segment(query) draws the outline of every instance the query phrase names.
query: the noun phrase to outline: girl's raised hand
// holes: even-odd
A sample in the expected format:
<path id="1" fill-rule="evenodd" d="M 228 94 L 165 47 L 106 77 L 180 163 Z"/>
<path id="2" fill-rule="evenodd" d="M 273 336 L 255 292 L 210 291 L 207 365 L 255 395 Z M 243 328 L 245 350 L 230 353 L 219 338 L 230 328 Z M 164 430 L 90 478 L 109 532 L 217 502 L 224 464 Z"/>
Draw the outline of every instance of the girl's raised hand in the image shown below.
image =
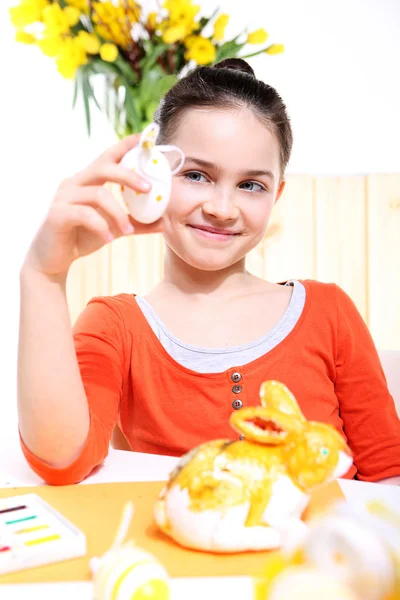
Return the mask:
<path id="1" fill-rule="evenodd" d="M 143 225 L 135 222 L 125 211 L 105 184 L 110 183 L 126 186 L 140 192 L 148 192 L 151 185 L 137 174 L 118 163 L 127 152 L 138 144 L 140 136 L 136 134 L 127 137 L 109 148 L 83 170 L 61 182 L 48 212 L 32 242 L 23 264 L 51 278 L 66 277 L 72 262 L 78 258 L 92 253 L 114 239 L 134 233 L 156 232 L 162 230 L 162 219 L 150 225 Z"/>

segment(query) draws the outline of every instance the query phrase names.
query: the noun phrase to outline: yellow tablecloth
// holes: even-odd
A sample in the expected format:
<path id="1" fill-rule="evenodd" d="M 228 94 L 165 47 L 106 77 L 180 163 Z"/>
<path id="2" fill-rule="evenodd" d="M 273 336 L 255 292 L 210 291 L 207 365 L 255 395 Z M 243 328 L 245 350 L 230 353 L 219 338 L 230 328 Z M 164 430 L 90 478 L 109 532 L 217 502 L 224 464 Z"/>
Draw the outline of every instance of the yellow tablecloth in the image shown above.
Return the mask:
<path id="1" fill-rule="evenodd" d="M 130 527 L 129 536 L 135 540 L 137 544 L 157 556 L 172 577 L 250 575 L 258 573 L 265 562 L 266 552 L 255 552 L 230 555 L 218 555 L 188 550 L 180 547 L 159 531 L 153 521 L 153 505 L 164 482 L 135 482 L 56 487 L 40 487 L 32 488 L 0 489 L 0 498 L 31 493 L 37 494 L 59 511 L 86 534 L 88 551 L 86 557 L 0 576 L 0 583 L 21 583 L 90 580 L 89 561 L 93 556 L 101 556 L 109 547 L 113 539 L 121 517 L 123 506 L 129 500 L 133 500 L 135 507 L 135 515 Z M 331 503 L 344 497 L 338 484 L 334 482 L 315 493 L 305 515 L 306 519 Z"/>

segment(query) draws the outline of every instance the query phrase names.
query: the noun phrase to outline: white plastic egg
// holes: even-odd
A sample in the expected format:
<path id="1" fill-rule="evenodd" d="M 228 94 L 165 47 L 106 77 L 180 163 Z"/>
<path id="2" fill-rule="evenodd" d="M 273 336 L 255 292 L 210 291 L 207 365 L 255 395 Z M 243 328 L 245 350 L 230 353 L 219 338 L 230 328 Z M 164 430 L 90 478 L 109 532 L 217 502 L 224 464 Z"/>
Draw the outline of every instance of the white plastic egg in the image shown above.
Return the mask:
<path id="1" fill-rule="evenodd" d="M 125 545 L 109 551 L 102 558 L 92 560 L 91 565 L 94 576 L 94 600 L 169 600 L 170 596 L 169 577 L 164 567 L 149 553 L 134 546 Z"/>
<path id="2" fill-rule="evenodd" d="M 159 129 L 156 124 L 150 124 L 143 132 L 139 144 L 124 155 L 120 164 L 133 171 L 151 183 L 151 190 L 147 193 L 138 192 L 126 186 L 121 186 L 121 193 L 125 204 L 132 217 L 140 223 L 149 224 L 158 220 L 166 210 L 171 195 L 172 177 L 182 166 L 184 159 L 183 153 L 178 147 L 170 145 L 163 145 L 157 146 L 155 140 Z M 180 162 L 172 171 L 164 152 L 177 152 L 180 156 Z"/>

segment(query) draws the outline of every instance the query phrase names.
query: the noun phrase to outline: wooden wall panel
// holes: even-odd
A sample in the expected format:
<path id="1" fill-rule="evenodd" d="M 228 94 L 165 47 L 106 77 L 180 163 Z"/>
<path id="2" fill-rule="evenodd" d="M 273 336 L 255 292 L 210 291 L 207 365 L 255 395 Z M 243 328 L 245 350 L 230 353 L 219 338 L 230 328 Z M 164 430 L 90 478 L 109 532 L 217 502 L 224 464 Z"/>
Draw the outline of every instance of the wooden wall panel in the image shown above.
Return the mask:
<path id="1" fill-rule="evenodd" d="M 340 285 L 353 299 L 365 321 L 367 321 L 367 263 L 366 218 L 366 178 L 362 176 L 354 177 L 315 177 L 315 198 L 316 244 L 315 249 L 316 279 L 325 282 L 334 282 Z"/>
<path id="2" fill-rule="evenodd" d="M 371 175 L 368 179 L 368 210 L 367 223 L 369 244 L 368 249 L 369 307 L 369 324 L 370 330 L 378 346 L 385 349 L 400 349 L 400 174 L 395 175 Z"/>

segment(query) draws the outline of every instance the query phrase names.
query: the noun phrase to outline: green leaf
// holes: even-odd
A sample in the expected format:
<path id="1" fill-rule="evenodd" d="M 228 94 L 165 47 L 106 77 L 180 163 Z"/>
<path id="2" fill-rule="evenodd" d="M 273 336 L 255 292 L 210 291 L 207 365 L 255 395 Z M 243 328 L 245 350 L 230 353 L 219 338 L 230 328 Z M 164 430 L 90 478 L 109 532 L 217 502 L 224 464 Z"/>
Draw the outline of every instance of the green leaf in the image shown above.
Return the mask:
<path id="1" fill-rule="evenodd" d="M 166 75 L 162 75 L 160 78 L 160 73 L 156 72 L 154 70 L 149 72 L 145 79 L 142 80 L 139 90 L 138 102 L 140 102 L 142 118 L 149 120 L 149 115 L 153 116 L 154 113 L 161 99 L 176 82 L 178 78 L 176 74 Z"/>
<path id="2" fill-rule="evenodd" d="M 202 17 L 199 22 L 200 25 L 200 29 L 195 33 L 197 34 L 201 33 L 208 23 L 213 20 L 213 19 L 219 11 L 220 9 L 218 6 L 213 12 L 210 17 Z"/>
<path id="3" fill-rule="evenodd" d="M 88 135 L 89 137 L 91 133 L 91 129 L 90 106 L 90 88 L 88 85 L 87 77 L 84 75 L 82 78 L 82 92 L 83 96 L 85 113 L 86 121 Z"/>
<path id="4" fill-rule="evenodd" d="M 124 76 L 128 81 L 131 85 L 137 83 L 137 76 L 130 65 L 125 59 L 120 56 L 118 56 L 117 60 L 112 63 L 112 64 L 116 65 L 119 70 Z"/>
<path id="5" fill-rule="evenodd" d="M 138 132 L 140 131 L 140 118 L 137 113 L 135 105 L 132 96 L 133 91 L 129 85 L 125 85 L 125 95 L 124 106 L 126 113 L 127 120 L 131 125 L 133 131 Z"/>
<path id="6" fill-rule="evenodd" d="M 96 97 L 92 86 L 89 78 L 90 72 L 89 68 L 86 72 L 85 83 L 87 87 L 89 95 L 93 100 L 97 108 L 101 111 L 101 108 L 99 103 Z"/>
<path id="7" fill-rule="evenodd" d="M 169 74 L 171 75 L 166 75 L 157 81 L 153 89 L 154 99 L 159 100 L 167 93 L 176 82 L 178 78 L 176 74 Z"/>
<path id="8" fill-rule="evenodd" d="M 93 72 L 97 73 L 98 74 L 111 75 L 109 74 L 117 75 L 121 72 L 119 70 L 113 63 L 109 63 L 100 59 L 94 59 L 91 64 Z"/>
<path id="9" fill-rule="evenodd" d="M 153 90 L 156 83 L 160 78 L 162 76 L 159 69 L 154 68 L 148 72 L 146 76 L 141 80 L 140 86 L 138 86 L 138 90 L 139 94 L 140 102 L 142 106 L 146 106 L 150 101 L 154 99 L 154 95 Z"/>
<path id="10" fill-rule="evenodd" d="M 215 62 L 218 62 L 227 58 L 235 57 L 245 44 L 238 44 L 234 41 L 231 41 L 224 44 L 217 48 L 216 57 Z"/>
<path id="11" fill-rule="evenodd" d="M 158 107 L 158 103 L 157 101 L 153 101 L 148 104 L 145 110 L 146 119 L 149 123 L 153 121 L 154 117 L 154 114 Z"/>
<path id="12" fill-rule="evenodd" d="M 158 58 L 168 49 L 168 46 L 164 44 L 160 44 L 156 46 L 152 46 L 146 53 L 145 57 L 141 60 L 140 65 L 142 72 L 142 77 L 145 77 L 152 68 L 156 63 Z"/>
<path id="13" fill-rule="evenodd" d="M 72 108 L 75 108 L 78 92 L 79 85 L 79 81 L 80 75 L 79 76 L 79 71 L 78 69 L 74 82 L 74 88 L 73 95 Z"/>
<path id="14" fill-rule="evenodd" d="M 121 109 L 119 105 L 118 95 L 116 92 L 114 95 L 114 129 L 118 136 L 119 137 L 121 136 L 120 131 L 120 115 Z"/>
<path id="15" fill-rule="evenodd" d="M 132 93 L 131 97 L 135 107 L 135 109 L 138 115 L 142 115 L 143 111 L 143 108 L 141 104 L 137 88 L 135 88 L 135 93 Z"/>
<path id="16" fill-rule="evenodd" d="M 118 88 L 122 85 L 125 85 L 126 80 L 123 75 L 119 74 L 114 80 L 113 85 L 114 88 L 117 92 Z"/>
<path id="17" fill-rule="evenodd" d="M 105 85 L 105 112 L 108 119 L 109 120 L 111 119 L 110 106 L 110 95 L 112 92 L 110 88 L 111 86 L 111 82 L 107 79 L 106 78 Z"/>

